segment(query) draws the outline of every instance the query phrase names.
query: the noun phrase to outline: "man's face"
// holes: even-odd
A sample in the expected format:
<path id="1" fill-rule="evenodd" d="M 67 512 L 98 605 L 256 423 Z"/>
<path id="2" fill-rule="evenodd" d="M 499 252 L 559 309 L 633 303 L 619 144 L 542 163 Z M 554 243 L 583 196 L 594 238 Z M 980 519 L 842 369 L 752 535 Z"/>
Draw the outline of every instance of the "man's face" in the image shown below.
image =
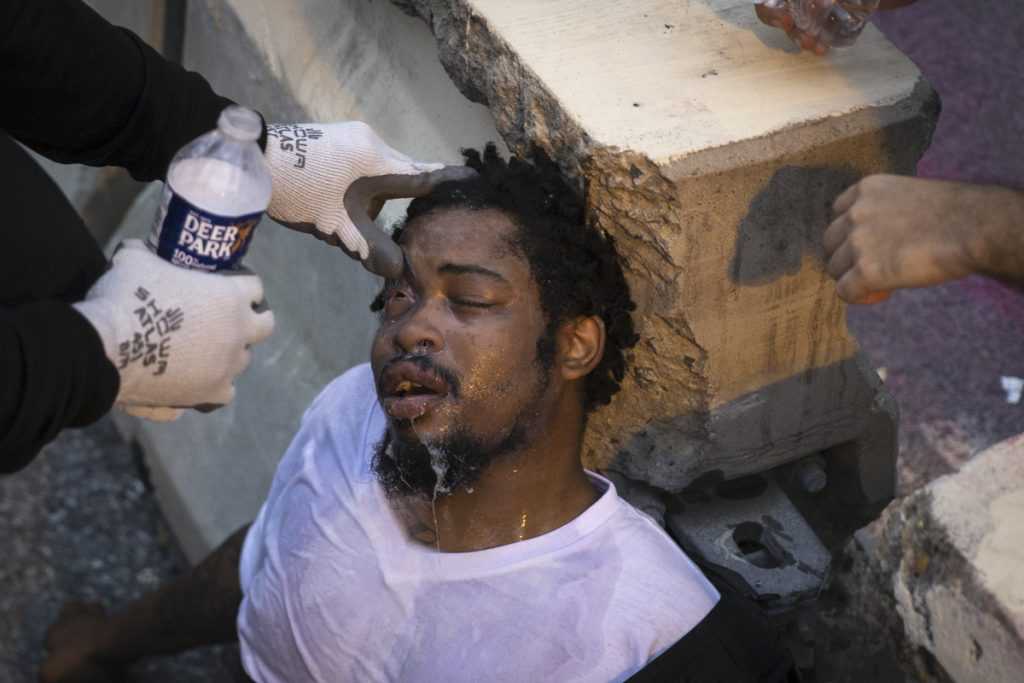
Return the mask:
<path id="1" fill-rule="evenodd" d="M 429 473 L 461 464 L 468 458 L 477 458 L 476 471 L 502 452 L 532 441 L 543 430 L 550 400 L 545 400 L 553 374 L 538 358 L 538 341 L 546 330 L 537 288 L 525 259 L 512 243 L 518 229 L 502 211 L 450 209 L 435 211 L 408 224 L 402 238 L 409 266 L 403 280 L 387 285 L 382 296 L 381 323 L 373 342 L 371 360 L 379 398 L 389 420 L 390 452 L 382 455 L 425 461 L 407 464 Z M 441 489 L 468 484 L 453 473 Z"/>

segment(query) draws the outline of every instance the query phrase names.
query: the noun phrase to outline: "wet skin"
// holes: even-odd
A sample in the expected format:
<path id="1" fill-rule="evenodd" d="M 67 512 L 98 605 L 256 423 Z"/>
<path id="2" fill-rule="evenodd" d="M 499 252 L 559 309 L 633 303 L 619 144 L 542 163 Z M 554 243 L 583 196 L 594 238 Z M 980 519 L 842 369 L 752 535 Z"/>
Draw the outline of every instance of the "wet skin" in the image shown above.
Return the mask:
<path id="1" fill-rule="evenodd" d="M 492 463 L 473 486 L 438 498 L 431 513 L 436 514 L 438 547 L 446 551 L 475 550 L 513 542 L 548 532 L 572 520 L 597 499 L 597 493 L 584 474 L 579 458 L 583 422 L 582 379 L 598 360 L 603 346 L 603 327 L 592 319 L 567 323 L 558 330 L 555 358 L 548 370 L 537 362 L 537 342 L 546 328 L 537 288 L 525 259 L 510 243 L 517 230 L 505 213 L 494 210 L 437 210 L 408 224 L 401 241 L 409 264 L 404 277 L 385 286 L 380 324 L 371 349 L 371 365 L 393 438 L 437 443 L 454 429 L 467 430 L 486 445 L 499 444 L 517 424 L 525 436 L 523 445 Z M 410 357 L 426 358 L 421 364 L 409 361 Z"/>

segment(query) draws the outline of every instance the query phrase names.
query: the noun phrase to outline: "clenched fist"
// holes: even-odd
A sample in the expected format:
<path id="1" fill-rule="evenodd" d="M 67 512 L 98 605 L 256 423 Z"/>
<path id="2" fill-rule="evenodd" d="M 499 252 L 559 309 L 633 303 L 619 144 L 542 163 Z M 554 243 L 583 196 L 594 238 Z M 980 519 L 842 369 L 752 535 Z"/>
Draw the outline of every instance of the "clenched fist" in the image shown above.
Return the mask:
<path id="1" fill-rule="evenodd" d="M 824 240 L 828 273 L 836 279 L 838 296 L 851 303 L 869 303 L 880 293 L 895 289 L 929 286 L 979 273 L 1013 281 L 1024 279 L 1024 193 L 1007 188 L 886 175 L 874 175 L 863 179 L 840 196 L 833 205 L 836 218 L 826 230 Z"/>

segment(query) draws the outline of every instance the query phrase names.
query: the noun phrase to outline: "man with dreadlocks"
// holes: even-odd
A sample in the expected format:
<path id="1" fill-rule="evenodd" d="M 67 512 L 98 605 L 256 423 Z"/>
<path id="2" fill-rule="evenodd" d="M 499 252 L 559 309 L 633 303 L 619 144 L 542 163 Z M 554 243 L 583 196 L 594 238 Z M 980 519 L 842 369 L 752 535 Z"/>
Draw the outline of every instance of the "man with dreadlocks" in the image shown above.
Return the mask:
<path id="1" fill-rule="evenodd" d="M 581 203 L 549 161 L 503 161 L 492 146 L 465 154 L 477 177 L 442 184 L 410 205 L 404 227 L 395 234 L 408 259 L 404 276 L 387 282 L 371 307 L 380 315 L 369 363 L 353 368 L 330 384 L 307 410 L 256 521 L 230 538 L 192 573 L 110 617 L 89 606 L 69 607 L 51 632 L 42 680 L 54 682 L 103 674 L 141 656 L 238 638 L 247 674 L 260 683 L 366 681 L 623 681 L 657 659 L 659 679 L 718 681 L 776 680 L 786 661 L 766 649 L 763 633 L 722 616 L 720 593 L 657 524 L 618 497 L 612 482 L 581 467 L 580 448 L 589 412 L 611 401 L 625 372 L 625 353 L 637 341 L 631 318 L 632 302 L 612 240 L 584 224 Z M 746 647 L 730 642 L 738 633 L 749 637 Z"/>

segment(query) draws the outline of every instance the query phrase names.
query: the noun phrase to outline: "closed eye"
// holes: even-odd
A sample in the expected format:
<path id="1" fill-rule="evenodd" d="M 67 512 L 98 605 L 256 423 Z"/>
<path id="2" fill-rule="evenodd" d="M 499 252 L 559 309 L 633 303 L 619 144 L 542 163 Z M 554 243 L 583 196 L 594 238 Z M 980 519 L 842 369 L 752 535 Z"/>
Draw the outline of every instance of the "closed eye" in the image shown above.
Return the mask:
<path id="1" fill-rule="evenodd" d="M 489 302 L 476 301 L 456 298 L 449 299 L 454 305 L 467 307 L 484 309 L 494 307 L 496 304 Z"/>

